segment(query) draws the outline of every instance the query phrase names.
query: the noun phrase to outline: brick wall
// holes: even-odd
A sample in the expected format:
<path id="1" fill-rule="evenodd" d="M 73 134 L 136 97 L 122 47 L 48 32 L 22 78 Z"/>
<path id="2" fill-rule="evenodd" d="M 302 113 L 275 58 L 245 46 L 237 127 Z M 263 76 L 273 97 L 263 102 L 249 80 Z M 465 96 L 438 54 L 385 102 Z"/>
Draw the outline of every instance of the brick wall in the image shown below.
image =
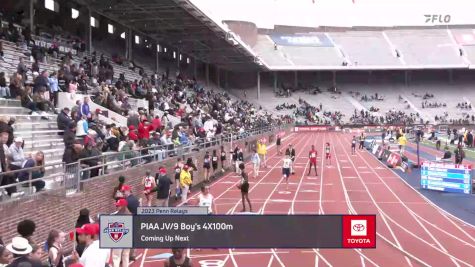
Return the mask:
<path id="1" fill-rule="evenodd" d="M 67 196 L 64 189 L 51 190 L 5 203 L 0 203 L 0 235 L 6 243 L 10 242 L 11 238 L 17 235 L 16 230 L 16 226 L 18 222 L 24 219 L 30 219 L 36 222 L 37 226 L 33 239 L 36 243 L 41 243 L 45 242 L 49 231 L 52 229 L 67 231 L 73 230 L 80 209 L 87 208 L 91 211 L 91 216 L 95 216 L 99 213 L 110 213 L 115 210 L 113 198 L 112 200 L 113 189 L 118 183 L 118 177 L 123 174 L 126 178 L 126 183 L 133 186 L 133 191 L 137 196 L 142 197 L 141 190 L 142 190 L 141 179 L 149 169 L 154 174 L 160 166 L 165 166 L 170 174 L 174 174 L 172 168 L 176 162 L 176 158 L 172 158 L 159 163 L 155 162 L 108 175 L 102 176 L 87 180 L 82 183 L 81 192 Z M 219 147 L 212 147 L 204 150 L 204 149 L 186 156 L 198 160 L 200 164 L 196 165 L 199 169 L 194 178 L 193 184 L 196 185 L 202 182 L 203 176 L 201 168 L 204 155 L 208 149 L 211 153 L 213 149 L 219 150 Z M 249 145 L 245 148 L 245 156 L 250 157 L 249 152 L 259 138 L 265 137 L 270 141 L 274 141 L 274 133 L 249 138 L 234 142 L 233 146 L 237 143 L 244 147 L 245 142 Z M 69 241 L 67 245 L 70 248 L 72 244 Z"/>

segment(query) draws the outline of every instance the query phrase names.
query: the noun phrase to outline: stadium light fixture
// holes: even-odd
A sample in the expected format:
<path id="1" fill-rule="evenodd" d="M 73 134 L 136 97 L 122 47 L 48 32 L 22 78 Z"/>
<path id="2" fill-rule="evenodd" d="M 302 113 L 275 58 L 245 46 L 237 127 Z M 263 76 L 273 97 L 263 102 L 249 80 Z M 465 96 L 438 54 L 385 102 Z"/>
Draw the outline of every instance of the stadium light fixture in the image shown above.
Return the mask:
<path id="1" fill-rule="evenodd" d="M 160 52 L 160 45 L 158 43 L 156 47 L 157 48 L 157 52 Z"/>
<path id="2" fill-rule="evenodd" d="M 71 8 L 71 18 L 73 19 L 77 19 L 79 16 L 79 11 L 77 9 Z"/>
<path id="3" fill-rule="evenodd" d="M 173 51 L 173 59 L 176 59 L 176 53 L 177 52 Z"/>
<path id="4" fill-rule="evenodd" d="M 167 48 L 165 46 L 164 51 L 166 54 L 167 52 Z"/>
<path id="5" fill-rule="evenodd" d="M 108 33 L 113 34 L 115 29 L 114 30 L 114 25 L 110 24 L 108 24 Z"/>
<path id="6" fill-rule="evenodd" d="M 179 60 L 182 61 L 182 54 L 179 55 Z"/>
<path id="7" fill-rule="evenodd" d="M 57 3 L 53 0 L 45 0 L 44 5 L 45 8 L 49 10 L 57 12 L 59 8 L 58 9 Z"/>
<path id="8" fill-rule="evenodd" d="M 187 64 L 190 64 L 190 59 L 191 58 L 187 57 Z"/>
<path id="9" fill-rule="evenodd" d="M 135 35 L 135 42 L 136 44 L 140 44 L 140 37 L 137 35 Z"/>
<path id="10" fill-rule="evenodd" d="M 120 36 L 122 39 L 125 39 L 126 35 L 124 31 Z"/>
<path id="11" fill-rule="evenodd" d="M 90 26 L 98 28 L 96 27 L 99 27 L 99 24 L 97 19 L 92 16 L 90 18 Z"/>

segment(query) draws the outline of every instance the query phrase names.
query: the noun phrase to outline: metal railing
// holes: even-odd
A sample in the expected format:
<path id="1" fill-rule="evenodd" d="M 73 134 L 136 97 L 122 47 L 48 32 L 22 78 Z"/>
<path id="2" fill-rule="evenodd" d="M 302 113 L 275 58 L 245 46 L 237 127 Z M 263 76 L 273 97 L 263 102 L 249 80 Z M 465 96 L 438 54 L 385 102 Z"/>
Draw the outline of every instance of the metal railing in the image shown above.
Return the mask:
<path id="1" fill-rule="evenodd" d="M 0 201 L 7 199 L 6 195 L 10 195 L 18 187 L 25 187 L 27 190 L 21 190 L 23 196 L 37 192 L 36 188 L 47 189 L 45 190 L 63 188 L 67 194 L 75 193 L 81 191 L 81 183 L 90 178 L 104 175 L 153 162 L 161 162 L 171 157 L 184 156 L 203 149 L 225 145 L 232 147 L 234 142 L 250 137 L 272 132 L 281 129 L 285 129 L 287 125 L 282 126 L 269 126 L 261 128 L 233 133 L 224 134 L 211 138 L 197 139 L 195 142 L 184 145 L 177 145 L 173 144 L 156 146 L 150 146 L 143 148 L 117 152 L 107 152 L 98 156 L 83 158 L 73 163 L 68 164 L 64 163 L 47 164 L 40 166 L 5 172 L 0 174 L 0 184 L 6 179 L 10 179 L 6 185 L 0 186 Z M 46 176 L 46 169 L 52 169 L 60 170 Z"/>

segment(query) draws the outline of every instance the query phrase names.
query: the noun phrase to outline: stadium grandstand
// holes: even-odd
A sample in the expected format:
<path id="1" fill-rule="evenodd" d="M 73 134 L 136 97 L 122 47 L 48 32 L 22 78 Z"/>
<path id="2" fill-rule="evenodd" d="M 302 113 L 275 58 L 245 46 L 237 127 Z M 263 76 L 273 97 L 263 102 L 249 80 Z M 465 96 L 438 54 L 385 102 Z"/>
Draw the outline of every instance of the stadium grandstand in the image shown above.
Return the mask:
<path id="1" fill-rule="evenodd" d="M 475 183 L 472 166 L 475 161 L 475 100 L 473 67 L 475 63 L 475 22 L 462 13 L 463 6 L 435 3 L 433 13 L 412 6 L 404 20 L 393 13 L 406 11 L 409 4 L 388 0 L 388 8 L 367 0 L 268 0 L 258 1 L 166 0 L 1 0 L 0 13 L 0 266 L 140 267 L 145 266 L 220 267 L 305 266 L 475 266 Z M 178 226 L 194 220 L 209 232 L 179 232 Z M 221 220 L 231 222 L 219 229 L 206 227 Z M 371 8 L 381 10 L 379 17 L 366 16 Z M 147 228 L 154 228 L 153 236 L 139 235 Z M 465 10 L 475 5 L 466 2 Z"/>

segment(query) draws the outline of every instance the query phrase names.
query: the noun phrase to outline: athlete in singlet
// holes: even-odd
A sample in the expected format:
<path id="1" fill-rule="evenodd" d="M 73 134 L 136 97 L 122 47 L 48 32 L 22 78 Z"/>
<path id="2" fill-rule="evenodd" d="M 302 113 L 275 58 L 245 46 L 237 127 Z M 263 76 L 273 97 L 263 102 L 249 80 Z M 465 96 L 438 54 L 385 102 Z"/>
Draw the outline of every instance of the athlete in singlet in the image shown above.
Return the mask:
<path id="1" fill-rule="evenodd" d="M 314 145 L 312 145 L 312 149 L 309 152 L 309 159 L 310 165 L 309 169 L 308 176 L 310 176 L 312 167 L 313 165 L 315 172 L 316 176 L 318 176 L 317 165 L 317 154 L 318 154 L 316 150 L 315 149 Z"/>
<path id="2" fill-rule="evenodd" d="M 330 143 L 326 143 L 325 150 L 325 156 L 327 165 L 330 164 L 331 166 L 331 160 L 330 147 Z"/>
<path id="3" fill-rule="evenodd" d="M 283 161 L 282 170 L 283 178 L 285 179 L 286 183 L 286 190 L 288 187 L 288 179 L 290 175 L 291 171 L 291 167 L 292 163 L 291 157 L 290 155 L 286 155 Z"/>
<path id="4" fill-rule="evenodd" d="M 209 186 L 205 185 L 204 184 L 201 188 L 201 192 L 198 198 L 199 199 L 199 203 L 198 206 L 202 207 L 206 207 L 208 208 L 208 212 L 209 214 L 213 214 L 216 210 L 216 208 L 214 204 L 214 199 L 213 195 L 209 192 Z"/>
<path id="5" fill-rule="evenodd" d="M 151 175 L 150 171 L 146 171 L 146 174 L 144 178 L 143 179 L 142 183 L 144 186 L 144 192 L 146 200 L 147 206 L 152 206 L 152 196 L 149 192 L 154 188 L 156 187 L 155 177 L 151 176 Z"/>

